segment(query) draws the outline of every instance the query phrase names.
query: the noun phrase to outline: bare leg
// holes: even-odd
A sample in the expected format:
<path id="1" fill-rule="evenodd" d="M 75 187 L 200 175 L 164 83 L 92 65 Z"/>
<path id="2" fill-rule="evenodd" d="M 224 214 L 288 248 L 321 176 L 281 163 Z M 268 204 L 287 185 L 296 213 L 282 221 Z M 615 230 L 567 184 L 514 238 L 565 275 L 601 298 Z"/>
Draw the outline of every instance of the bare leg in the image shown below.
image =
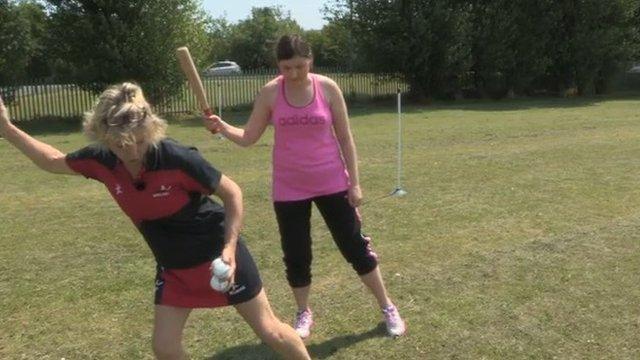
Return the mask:
<path id="1" fill-rule="evenodd" d="M 181 344 L 182 338 L 182 333 L 187 319 L 192 309 L 160 305 L 155 306 L 154 326 L 152 344 L 154 353 L 157 359 L 162 360 L 183 360 L 188 358 Z"/>
<path id="2" fill-rule="evenodd" d="M 274 314 L 263 289 L 254 299 L 234 306 L 238 312 L 245 320 L 259 337 L 274 350 L 287 359 L 311 359 L 302 341 L 296 332 L 288 325 L 280 321 Z"/>
<path id="3" fill-rule="evenodd" d="M 361 275 L 360 277 L 362 281 L 370 290 L 375 297 L 380 307 L 383 309 L 393 304 L 392 303 L 387 294 L 386 288 L 385 288 L 380 271 L 377 265 L 376 268 L 370 272 L 364 275 Z"/>
<path id="4" fill-rule="evenodd" d="M 309 308 L 308 303 L 309 303 L 310 285 L 309 286 L 301 287 L 293 287 L 291 288 L 295 298 L 298 307 L 298 311 L 303 311 Z"/>
<path id="5" fill-rule="evenodd" d="M 406 330 L 406 326 L 399 313 L 397 308 L 392 303 L 387 294 L 380 272 L 379 267 L 376 267 L 375 269 L 367 274 L 361 276 L 363 283 L 367 285 L 376 298 L 377 301 L 383 312 L 386 324 L 388 335 L 395 337 L 402 336 Z"/>

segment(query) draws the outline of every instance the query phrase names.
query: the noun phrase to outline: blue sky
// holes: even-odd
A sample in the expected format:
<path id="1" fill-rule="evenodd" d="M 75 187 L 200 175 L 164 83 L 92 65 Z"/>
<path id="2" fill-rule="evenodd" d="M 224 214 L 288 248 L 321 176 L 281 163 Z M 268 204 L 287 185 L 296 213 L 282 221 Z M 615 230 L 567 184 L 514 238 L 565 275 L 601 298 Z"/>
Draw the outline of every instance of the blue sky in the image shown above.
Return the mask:
<path id="1" fill-rule="evenodd" d="M 281 6 L 285 12 L 290 12 L 292 18 L 305 30 L 316 29 L 321 29 L 326 22 L 323 18 L 321 10 L 325 3 L 329 3 L 329 1 L 323 0 L 270 0 L 266 1 L 254 0 L 202 0 L 203 8 L 210 14 L 215 17 L 219 17 L 223 16 L 232 23 L 248 18 L 252 7 Z"/>

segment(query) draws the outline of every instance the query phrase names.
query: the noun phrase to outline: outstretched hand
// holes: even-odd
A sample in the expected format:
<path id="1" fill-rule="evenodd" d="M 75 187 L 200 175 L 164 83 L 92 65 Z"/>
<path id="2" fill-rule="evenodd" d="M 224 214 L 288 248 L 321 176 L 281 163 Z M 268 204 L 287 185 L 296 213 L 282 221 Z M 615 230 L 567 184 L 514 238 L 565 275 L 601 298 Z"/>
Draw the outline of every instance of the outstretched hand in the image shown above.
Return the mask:
<path id="1" fill-rule="evenodd" d="M 221 119 L 221 118 L 215 115 L 205 115 L 203 118 L 203 122 L 205 127 L 211 132 L 215 134 L 218 133 L 222 132 L 223 128 L 228 124 Z"/>
<path id="2" fill-rule="evenodd" d="M 10 124 L 10 121 L 9 114 L 8 110 L 4 104 L 2 97 L 0 95 L 0 129 L 4 129 L 6 126 Z"/>

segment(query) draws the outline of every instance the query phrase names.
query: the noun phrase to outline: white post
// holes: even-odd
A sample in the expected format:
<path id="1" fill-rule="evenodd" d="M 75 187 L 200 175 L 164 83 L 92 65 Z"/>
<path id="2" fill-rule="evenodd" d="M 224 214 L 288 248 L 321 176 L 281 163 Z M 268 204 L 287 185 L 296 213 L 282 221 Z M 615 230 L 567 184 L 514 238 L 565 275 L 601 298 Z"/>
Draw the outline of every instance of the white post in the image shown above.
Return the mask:
<path id="1" fill-rule="evenodd" d="M 222 87 L 220 82 L 218 82 L 218 115 L 221 119 L 222 117 L 222 106 L 223 108 L 222 99 Z"/>
<path id="2" fill-rule="evenodd" d="M 218 115 L 222 120 L 223 104 L 222 86 L 221 82 L 218 82 Z M 217 134 L 218 139 L 221 140 L 225 139 L 223 135 L 219 133 L 220 134 Z"/>
<path id="3" fill-rule="evenodd" d="M 398 120 L 397 147 L 397 172 L 396 187 L 392 194 L 392 195 L 397 196 L 403 196 L 408 193 L 404 190 L 403 190 L 401 186 L 402 168 L 402 119 L 401 96 L 401 91 L 398 86 L 397 93 L 397 106 Z"/>

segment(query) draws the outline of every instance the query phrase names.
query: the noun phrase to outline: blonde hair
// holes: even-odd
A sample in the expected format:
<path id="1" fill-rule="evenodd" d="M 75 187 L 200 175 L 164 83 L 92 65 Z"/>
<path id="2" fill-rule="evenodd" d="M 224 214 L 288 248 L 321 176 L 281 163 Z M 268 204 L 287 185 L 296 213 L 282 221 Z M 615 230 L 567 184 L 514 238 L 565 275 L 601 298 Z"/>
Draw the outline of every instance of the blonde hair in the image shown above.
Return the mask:
<path id="1" fill-rule="evenodd" d="M 165 121 L 154 114 L 141 89 L 137 84 L 127 82 L 111 86 L 100 95 L 93 109 L 85 114 L 83 125 L 84 133 L 92 140 L 104 146 L 111 142 L 122 144 L 135 144 L 134 132 L 142 131 L 142 135 L 150 144 L 155 145 L 164 137 L 167 125 Z"/>

